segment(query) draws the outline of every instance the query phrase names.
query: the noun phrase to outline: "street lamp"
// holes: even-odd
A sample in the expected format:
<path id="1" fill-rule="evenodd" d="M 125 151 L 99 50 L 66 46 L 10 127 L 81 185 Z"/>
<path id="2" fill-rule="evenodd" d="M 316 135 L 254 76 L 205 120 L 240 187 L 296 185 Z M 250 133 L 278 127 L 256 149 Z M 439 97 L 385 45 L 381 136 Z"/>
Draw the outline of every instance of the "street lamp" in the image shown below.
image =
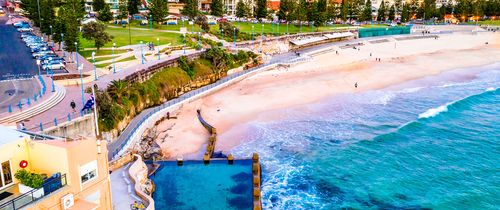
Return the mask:
<path id="1" fill-rule="evenodd" d="M 264 24 L 262 24 L 261 33 L 261 43 L 260 41 L 261 45 L 260 43 L 261 53 L 262 51 L 262 46 L 264 37 L 263 36 Z"/>
<path id="2" fill-rule="evenodd" d="M 183 33 L 184 41 L 184 56 L 186 53 L 186 35 L 187 34 Z"/>
<path id="3" fill-rule="evenodd" d="M 254 38 L 254 25 L 252 25 L 252 36 L 251 36 L 253 44 L 255 43 Z"/>
<path id="4" fill-rule="evenodd" d="M 201 32 L 198 32 L 198 45 L 201 50 L 201 41 L 200 40 Z"/>
<path id="5" fill-rule="evenodd" d="M 157 40 L 158 45 L 157 46 L 158 60 L 160 60 L 160 40 L 158 37 Z"/>
<path id="6" fill-rule="evenodd" d="M 99 80 L 98 79 L 97 72 L 96 71 L 95 56 L 95 52 L 96 51 L 92 52 L 92 58 L 94 67 L 95 81 Z"/>
<path id="7" fill-rule="evenodd" d="M 41 32 L 42 28 L 42 22 L 41 19 L 42 21 L 41 17 L 40 8 L 40 4 L 39 0 L 37 0 L 38 11 L 39 21 L 39 27 Z"/>
<path id="8" fill-rule="evenodd" d="M 83 69 L 83 65 L 81 69 L 79 66 L 78 59 L 78 43 L 76 42 L 74 42 L 75 48 L 76 46 L 76 51 L 75 55 L 76 59 L 76 67 L 78 71 L 79 69 L 80 75 L 81 90 L 82 106 L 83 107 L 85 103 L 84 98 L 84 92 L 83 75 L 82 73 Z"/>
<path id="9" fill-rule="evenodd" d="M 222 37 L 222 47 L 224 47 L 224 29 L 221 29 Z"/>
<path id="10" fill-rule="evenodd" d="M 152 32 L 152 23 L 153 25 L 152 19 L 152 15 L 150 15 L 150 29 Z"/>
<path id="11" fill-rule="evenodd" d="M 114 54 L 116 46 L 116 43 L 113 43 L 112 52 L 112 56 L 113 70 L 114 75 L 116 72 L 115 58 Z"/>
<path id="12" fill-rule="evenodd" d="M 41 60 L 38 60 L 37 58 L 36 63 L 38 67 L 38 74 L 40 77 L 41 73 Z"/>
<path id="13" fill-rule="evenodd" d="M 55 92 L 55 88 L 54 77 L 54 73 L 55 72 L 51 71 L 51 74 L 50 74 L 52 82 L 51 85 L 52 83 L 52 92 Z M 48 75 L 49 71 L 49 67 L 50 66 L 46 65 L 46 72 Z M 49 60 L 49 64 L 51 63 L 52 57 L 49 57 L 48 60 Z"/>
<path id="14" fill-rule="evenodd" d="M 287 23 L 286 34 L 289 35 L 289 29 L 288 31 L 289 23 L 287 20 L 286 25 Z"/>
<path id="15" fill-rule="evenodd" d="M 50 30 L 50 41 L 52 41 L 52 46 L 54 49 L 54 43 L 52 37 L 53 33 L 52 32 L 52 25 L 49 26 Z"/>
<path id="16" fill-rule="evenodd" d="M 141 63 L 144 64 L 143 48 L 142 45 L 143 45 L 143 41 L 140 41 L 140 45 L 141 57 Z"/>
<path id="17" fill-rule="evenodd" d="M 234 32 L 234 38 L 233 43 L 234 41 L 234 46 L 236 49 L 236 28 L 233 28 Z"/>
<path id="18" fill-rule="evenodd" d="M 61 33 L 61 46 L 62 44 L 61 48 L 63 52 L 63 57 L 67 57 L 65 56 L 64 45 L 64 35 L 65 34 Z"/>

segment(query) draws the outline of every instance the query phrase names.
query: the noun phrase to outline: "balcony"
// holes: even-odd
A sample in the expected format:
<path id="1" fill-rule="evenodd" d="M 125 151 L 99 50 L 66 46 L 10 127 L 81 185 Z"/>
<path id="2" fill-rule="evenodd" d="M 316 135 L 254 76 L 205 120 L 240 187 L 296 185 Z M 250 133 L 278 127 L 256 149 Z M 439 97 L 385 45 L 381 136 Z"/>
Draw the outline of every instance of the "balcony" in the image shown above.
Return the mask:
<path id="1" fill-rule="evenodd" d="M 0 210 L 13 210 L 20 209 L 32 203 L 41 199 L 62 188 L 67 185 L 66 174 L 63 175 L 56 175 L 49 178 L 45 179 L 43 186 L 37 189 L 33 189 L 23 194 L 19 192 L 20 185 L 18 184 L 12 186 L 4 190 L 0 191 L 0 193 L 4 192 L 8 192 L 13 195 L 7 197 L 0 200 Z"/>

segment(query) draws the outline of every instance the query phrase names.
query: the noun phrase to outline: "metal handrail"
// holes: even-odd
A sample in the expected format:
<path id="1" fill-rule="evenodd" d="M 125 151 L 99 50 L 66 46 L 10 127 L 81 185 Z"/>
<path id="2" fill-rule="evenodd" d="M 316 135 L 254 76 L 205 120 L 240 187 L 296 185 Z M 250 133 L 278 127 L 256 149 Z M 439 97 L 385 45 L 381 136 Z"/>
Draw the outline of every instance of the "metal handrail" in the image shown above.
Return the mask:
<path id="1" fill-rule="evenodd" d="M 66 174 L 63 174 L 57 179 L 52 180 L 48 182 L 45 182 L 42 187 L 35 189 L 31 190 L 4 203 L 0 204 L 0 209 L 7 209 L 9 206 L 11 210 L 12 209 L 17 210 L 15 209 L 20 209 L 32 203 L 45 197 L 55 191 L 62 188 L 67 185 L 67 183 Z M 44 192 L 42 196 L 38 197 L 34 197 L 34 193 L 38 191 L 46 188 L 46 187 L 51 191 L 45 192 Z M 16 206 L 16 201 L 20 201 L 22 199 L 26 198 L 27 196 L 31 196 L 31 200 L 25 203 L 22 203 L 18 206 Z M 49 188 L 50 184 L 54 184 L 55 183 L 61 183 L 59 184 L 61 185 L 56 188 L 52 189 Z"/>

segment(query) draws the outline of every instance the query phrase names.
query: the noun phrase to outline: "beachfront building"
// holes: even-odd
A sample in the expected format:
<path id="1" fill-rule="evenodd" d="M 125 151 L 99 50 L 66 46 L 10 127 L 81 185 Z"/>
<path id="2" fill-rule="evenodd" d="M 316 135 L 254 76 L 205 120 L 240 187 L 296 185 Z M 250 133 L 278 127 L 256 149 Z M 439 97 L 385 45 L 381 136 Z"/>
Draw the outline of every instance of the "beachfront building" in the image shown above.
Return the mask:
<path id="1" fill-rule="evenodd" d="M 116 13 L 118 12 L 119 4 L 119 0 L 105 0 L 106 3 L 110 5 L 111 11 L 112 13 Z M 93 0 L 84 0 L 85 8 L 86 13 L 95 13 L 98 11 L 94 11 L 93 6 Z"/>
<path id="2" fill-rule="evenodd" d="M 63 139 L 56 137 L 28 133 L 0 126 L 0 132 L 2 136 L 0 140 L 0 210 L 27 209 L 33 210 L 44 209 L 84 209 L 88 210 L 99 209 L 112 209 L 110 183 L 108 167 L 106 143 L 90 139 Z M 44 182 L 38 184 L 36 188 L 30 188 L 35 185 L 29 180 L 37 180 L 33 177 L 37 177 Z M 28 172 L 34 174 L 22 176 L 22 172 Z"/>

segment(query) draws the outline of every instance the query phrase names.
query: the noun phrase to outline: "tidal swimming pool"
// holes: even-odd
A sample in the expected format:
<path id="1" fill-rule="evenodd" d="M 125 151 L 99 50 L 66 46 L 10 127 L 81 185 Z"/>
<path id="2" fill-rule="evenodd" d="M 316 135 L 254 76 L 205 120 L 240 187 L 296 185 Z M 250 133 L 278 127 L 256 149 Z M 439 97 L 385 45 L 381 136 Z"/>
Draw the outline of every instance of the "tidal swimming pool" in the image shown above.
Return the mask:
<path id="1" fill-rule="evenodd" d="M 202 161 L 185 161 L 182 166 L 178 166 L 176 161 L 169 161 L 159 162 L 160 168 L 150 178 L 154 181 L 156 188 L 153 194 L 156 209 L 241 209 L 253 209 L 252 160 L 235 160 L 233 164 L 229 165 L 227 160 L 211 160 L 209 164 L 205 165 Z"/>

